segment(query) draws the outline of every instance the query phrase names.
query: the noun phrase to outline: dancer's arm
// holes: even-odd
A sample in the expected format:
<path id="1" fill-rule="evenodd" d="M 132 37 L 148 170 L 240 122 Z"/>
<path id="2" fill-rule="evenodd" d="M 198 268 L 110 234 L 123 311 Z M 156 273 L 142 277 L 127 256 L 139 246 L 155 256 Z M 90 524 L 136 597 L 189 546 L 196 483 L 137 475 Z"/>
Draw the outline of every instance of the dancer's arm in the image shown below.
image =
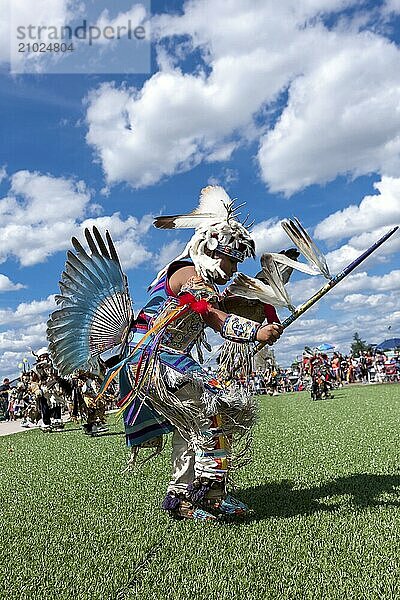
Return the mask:
<path id="1" fill-rule="evenodd" d="M 169 285 L 174 294 L 178 295 L 185 286 L 193 279 L 200 280 L 193 266 L 187 266 L 177 270 L 169 279 Z M 253 341 L 265 342 L 266 344 L 271 345 L 278 340 L 282 332 L 282 327 L 278 324 L 268 324 L 264 326 L 259 326 L 259 324 L 254 322 L 256 327 L 255 337 Z M 210 302 L 210 310 L 203 318 L 206 324 L 216 331 L 224 335 L 224 324 L 227 325 L 227 319 L 230 315 L 219 309 Z"/>

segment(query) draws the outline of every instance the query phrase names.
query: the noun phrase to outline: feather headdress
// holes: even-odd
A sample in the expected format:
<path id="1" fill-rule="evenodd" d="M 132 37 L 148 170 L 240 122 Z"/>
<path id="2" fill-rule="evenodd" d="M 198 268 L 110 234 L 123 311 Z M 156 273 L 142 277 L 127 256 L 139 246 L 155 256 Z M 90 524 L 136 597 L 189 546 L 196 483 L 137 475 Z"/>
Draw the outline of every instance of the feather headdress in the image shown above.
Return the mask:
<path id="1" fill-rule="evenodd" d="M 182 215 L 162 216 L 158 217 L 154 220 L 154 224 L 157 228 L 164 229 L 193 228 L 195 229 L 223 221 L 228 221 L 237 217 L 237 209 L 241 207 L 234 208 L 234 202 L 227 193 L 221 186 L 207 186 L 201 190 L 199 202 L 198 206 L 190 213 Z"/>
<path id="2" fill-rule="evenodd" d="M 238 221 L 238 209 L 244 205 L 234 206 L 234 202 L 221 186 L 209 186 L 201 190 L 199 205 L 190 213 L 182 215 L 162 216 L 156 218 L 154 224 L 157 228 L 162 229 L 194 228 L 196 231 L 182 253 L 178 256 L 172 262 L 186 258 L 191 258 L 196 270 L 206 281 L 212 281 L 219 275 L 224 276 L 219 259 L 212 256 L 214 249 L 241 261 L 250 256 L 255 256 L 255 245 L 246 226 Z M 171 263 L 170 263 L 158 273 L 155 281 L 165 274 Z"/>

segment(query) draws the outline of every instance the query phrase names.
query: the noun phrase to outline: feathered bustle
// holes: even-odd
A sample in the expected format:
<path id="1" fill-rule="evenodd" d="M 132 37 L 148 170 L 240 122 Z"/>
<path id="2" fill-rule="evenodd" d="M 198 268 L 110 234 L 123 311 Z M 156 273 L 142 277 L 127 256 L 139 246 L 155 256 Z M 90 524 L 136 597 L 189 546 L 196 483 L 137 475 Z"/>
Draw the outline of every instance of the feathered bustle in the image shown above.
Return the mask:
<path id="1" fill-rule="evenodd" d="M 99 355 L 108 350 L 125 342 L 133 319 L 133 313 L 126 278 L 121 269 L 120 262 L 110 235 L 106 231 L 106 243 L 99 232 L 94 226 L 93 234 L 86 228 L 85 236 L 92 254 L 90 256 L 77 239 L 71 238 L 76 254 L 68 250 L 66 265 L 60 283 L 60 294 L 55 298 L 59 308 L 51 314 L 47 324 L 47 336 L 54 363 L 62 374 L 68 374 L 79 368 L 96 369 Z"/>

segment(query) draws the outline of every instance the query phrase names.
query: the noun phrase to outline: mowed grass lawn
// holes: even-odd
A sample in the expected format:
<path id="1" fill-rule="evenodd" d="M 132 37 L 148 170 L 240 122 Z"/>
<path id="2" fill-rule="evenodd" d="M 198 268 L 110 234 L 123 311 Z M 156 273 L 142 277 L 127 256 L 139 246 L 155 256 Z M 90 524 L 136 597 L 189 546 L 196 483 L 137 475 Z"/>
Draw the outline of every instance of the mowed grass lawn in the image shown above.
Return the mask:
<path id="1" fill-rule="evenodd" d="M 358 386 L 336 391 L 334 399 L 312 402 L 306 393 L 260 398 L 260 419 L 255 433 L 254 462 L 236 475 L 237 496 L 255 507 L 255 516 L 238 523 L 171 522 L 159 508 L 169 477 L 169 447 L 160 459 L 149 462 L 133 475 L 121 474 L 127 455 L 119 421 L 111 426 L 111 435 L 92 439 L 70 425 L 63 433 L 42 434 L 39 430 L 0 438 L 0 514 L 0 594 L 2 599 L 83 599 L 230 599 L 255 598 L 292 599 L 400 599 L 400 385 Z"/>

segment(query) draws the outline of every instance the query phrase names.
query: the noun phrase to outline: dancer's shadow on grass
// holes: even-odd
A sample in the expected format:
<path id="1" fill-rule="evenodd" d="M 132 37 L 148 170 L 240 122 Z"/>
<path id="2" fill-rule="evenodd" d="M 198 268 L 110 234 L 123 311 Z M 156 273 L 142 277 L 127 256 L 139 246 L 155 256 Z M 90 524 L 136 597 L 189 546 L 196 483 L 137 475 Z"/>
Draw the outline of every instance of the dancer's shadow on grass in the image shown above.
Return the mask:
<path id="1" fill-rule="evenodd" d="M 273 517 L 287 518 L 299 515 L 309 515 L 319 512 L 335 512 L 341 510 L 349 510 L 377 506 L 389 506 L 400 507 L 400 475 L 381 475 L 364 473 L 341 477 L 317 486 L 297 490 L 294 483 L 288 480 L 268 483 L 256 487 L 240 490 L 239 498 L 254 509 L 254 513 L 248 520 L 261 520 Z"/>

